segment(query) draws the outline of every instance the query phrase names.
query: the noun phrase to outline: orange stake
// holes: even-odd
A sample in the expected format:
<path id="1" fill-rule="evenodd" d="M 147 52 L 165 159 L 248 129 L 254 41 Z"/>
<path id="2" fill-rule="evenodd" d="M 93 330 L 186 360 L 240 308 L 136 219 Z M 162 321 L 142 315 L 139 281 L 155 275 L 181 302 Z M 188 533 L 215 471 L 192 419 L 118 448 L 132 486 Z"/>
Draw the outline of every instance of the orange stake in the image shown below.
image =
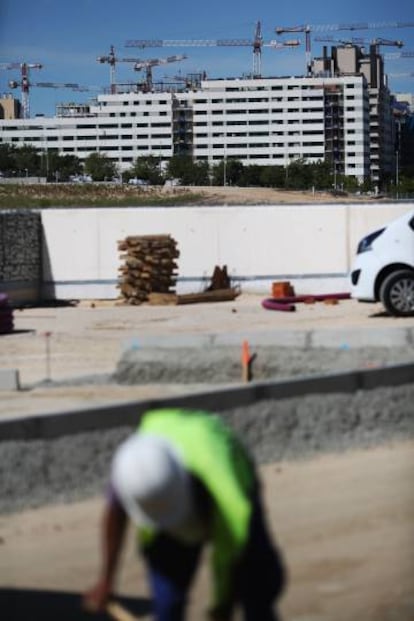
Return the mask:
<path id="1" fill-rule="evenodd" d="M 251 377 L 251 366 L 252 356 L 250 355 L 249 344 L 245 339 L 242 344 L 242 352 L 241 356 L 242 370 L 242 381 L 246 382 L 250 381 Z"/>
<path id="2" fill-rule="evenodd" d="M 250 354 L 248 341 L 244 340 L 242 344 L 242 365 L 244 366 L 249 364 L 250 360 Z"/>

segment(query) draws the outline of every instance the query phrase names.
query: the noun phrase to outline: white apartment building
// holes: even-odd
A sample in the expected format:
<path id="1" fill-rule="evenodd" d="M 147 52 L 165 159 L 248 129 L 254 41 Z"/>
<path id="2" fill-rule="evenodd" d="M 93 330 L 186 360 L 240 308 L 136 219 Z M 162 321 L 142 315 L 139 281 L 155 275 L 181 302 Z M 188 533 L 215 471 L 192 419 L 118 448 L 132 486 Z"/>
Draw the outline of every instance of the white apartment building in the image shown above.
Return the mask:
<path id="1" fill-rule="evenodd" d="M 38 116 L 30 119 L 0 119 L 0 143 L 9 143 L 19 146 L 30 143 L 44 153 L 55 149 L 61 155 L 72 154 L 84 160 L 92 152 L 101 152 L 114 161 L 120 172 L 127 170 L 138 157 L 152 155 L 163 161 L 178 153 L 190 154 L 196 161 L 207 161 L 210 165 L 232 157 L 247 165 L 273 165 L 284 166 L 299 158 L 309 162 L 330 161 L 336 173 L 353 176 L 362 181 L 370 175 L 370 123 L 368 86 L 363 74 L 334 77 L 304 77 L 202 80 L 200 87 L 177 91 L 134 92 L 98 95 L 96 100 L 87 104 L 70 104 L 58 106 L 55 117 Z"/>
<path id="2" fill-rule="evenodd" d="M 368 53 L 359 45 L 352 43 L 349 43 L 332 47 L 328 55 L 326 46 L 322 57 L 314 59 L 312 69 L 314 75 L 333 76 L 364 75 L 368 85 L 370 116 L 370 176 L 372 181 L 379 183 L 384 176 L 392 176 L 395 166 L 395 128 L 392 113 L 392 97 L 387 85 L 387 77 L 384 71 L 384 60 L 379 50 L 379 45 L 371 44 Z"/>
<path id="3" fill-rule="evenodd" d="M 189 107 L 192 113 L 193 141 L 193 152 L 195 159 L 214 163 L 218 160 L 234 158 L 246 164 L 287 166 L 294 159 L 303 159 L 309 162 L 327 160 L 337 167 L 337 172 L 354 176 L 362 181 L 369 173 L 369 113 L 368 94 L 364 77 L 353 77 L 318 79 L 302 77 L 298 78 L 270 78 L 243 80 L 213 80 L 204 82 L 201 91 L 187 95 Z"/>

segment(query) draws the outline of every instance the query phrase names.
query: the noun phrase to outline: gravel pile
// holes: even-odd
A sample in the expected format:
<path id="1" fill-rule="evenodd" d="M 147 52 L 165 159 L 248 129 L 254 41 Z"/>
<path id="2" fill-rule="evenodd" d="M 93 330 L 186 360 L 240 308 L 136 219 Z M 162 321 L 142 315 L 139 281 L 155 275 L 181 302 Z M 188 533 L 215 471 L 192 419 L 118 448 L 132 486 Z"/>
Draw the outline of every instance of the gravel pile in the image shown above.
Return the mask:
<path id="1" fill-rule="evenodd" d="M 142 384 L 158 382 L 171 383 L 226 383 L 239 382 L 241 377 L 241 349 L 233 347 L 209 347 L 201 350 L 192 348 L 168 349 L 129 349 L 121 356 L 111 380 L 121 384 Z M 255 347 L 250 350 L 255 356 L 252 366 L 253 379 L 257 381 L 272 379 L 276 380 L 307 375 L 362 369 L 414 362 L 414 351 L 408 347 L 382 348 L 345 348 L 337 349 L 319 348 L 303 349 L 288 347 Z"/>
<path id="2" fill-rule="evenodd" d="M 225 411 L 221 414 L 241 435 L 254 454 L 258 463 L 309 458 L 319 453 L 342 451 L 353 448 L 374 446 L 397 440 L 409 440 L 414 438 L 414 384 L 346 394 L 311 395 L 282 400 L 266 400 L 247 406 Z M 83 433 L 51 440 L 38 440 L 26 442 L 7 441 L 0 444 L 0 514 L 56 502 L 69 502 L 104 492 L 108 468 L 114 448 L 133 428 L 123 426 L 115 429 Z"/>

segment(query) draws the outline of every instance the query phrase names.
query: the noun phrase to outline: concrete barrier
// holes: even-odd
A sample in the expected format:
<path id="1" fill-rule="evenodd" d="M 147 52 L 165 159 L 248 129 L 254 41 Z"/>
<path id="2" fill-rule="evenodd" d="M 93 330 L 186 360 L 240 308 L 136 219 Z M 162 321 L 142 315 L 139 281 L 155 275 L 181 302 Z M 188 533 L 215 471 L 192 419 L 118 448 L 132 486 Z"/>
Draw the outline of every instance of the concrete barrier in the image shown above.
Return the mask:
<path id="1" fill-rule="evenodd" d="M 20 386 L 19 371 L 16 369 L 0 369 L 0 391 L 12 391 L 19 390 Z"/>
<path id="2" fill-rule="evenodd" d="M 358 390 L 371 390 L 375 388 L 413 383 L 414 379 L 414 363 L 379 368 L 307 377 L 277 382 L 269 381 L 209 390 L 165 398 L 129 402 L 43 415 L 30 416 L 23 418 L 3 418 L 0 422 L 0 442 L 12 440 L 27 441 L 37 439 L 49 439 L 91 431 L 99 431 L 124 426 L 135 426 L 144 412 L 152 408 L 169 407 L 199 408 L 214 411 L 223 411 L 236 407 L 249 405 L 267 399 L 285 399 L 309 394 L 354 393 Z"/>
<path id="3" fill-rule="evenodd" d="M 0 257 L 0 290 L 8 291 L 13 304 L 59 299 L 117 299 L 118 269 L 121 263 L 117 242 L 129 235 L 170 234 L 177 241 L 179 250 L 177 293 L 198 292 L 209 282 L 215 265 L 227 265 L 232 282 L 241 285 L 244 291 L 270 293 L 272 281 L 289 280 L 299 294 L 346 292 L 350 289 L 349 275 L 357 243 L 363 236 L 413 208 L 414 202 L 391 203 L 295 204 L 245 206 L 147 207 L 101 208 L 48 208 L 35 211 L 13 210 L 0 215 L 0 229 L 3 252 Z"/>

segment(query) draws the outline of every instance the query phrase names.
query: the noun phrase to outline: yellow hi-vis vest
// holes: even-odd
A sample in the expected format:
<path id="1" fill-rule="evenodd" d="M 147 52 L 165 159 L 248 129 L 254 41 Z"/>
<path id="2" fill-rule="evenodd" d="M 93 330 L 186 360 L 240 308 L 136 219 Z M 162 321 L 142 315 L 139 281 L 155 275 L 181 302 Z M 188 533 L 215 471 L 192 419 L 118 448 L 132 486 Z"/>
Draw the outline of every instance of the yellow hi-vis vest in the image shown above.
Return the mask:
<path id="1" fill-rule="evenodd" d="M 254 467 L 245 449 L 229 427 L 216 415 L 204 412 L 180 409 L 160 409 L 147 412 L 143 417 L 138 429 L 138 433 L 156 435 L 169 441 L 179 453 L 183 463 L 190 474 L 195 476 L 203 484 L 211 499 L 212 508 L 209 541 L 212 546 L 211 561 L 214 597 L 213 604 L 218 605 L 229 602 L 232 596 L 232 586 L 235 567 L 248 541 L 250 520 L 252 512 L 252 494 L 255 481 Z M 142 533 L 142 541 L 150 542 L 155 533 L 147 530 Z"/>

